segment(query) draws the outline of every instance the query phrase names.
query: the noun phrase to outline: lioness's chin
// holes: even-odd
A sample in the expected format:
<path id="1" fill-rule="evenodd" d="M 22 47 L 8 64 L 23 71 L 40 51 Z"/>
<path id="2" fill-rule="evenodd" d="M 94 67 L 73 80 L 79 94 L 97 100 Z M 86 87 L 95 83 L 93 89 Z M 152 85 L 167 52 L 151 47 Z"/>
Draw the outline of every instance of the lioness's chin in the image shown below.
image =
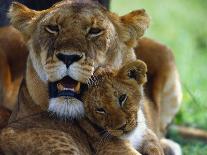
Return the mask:
<path id="1" fill-rule="evenodd" d="M 83 117 L 84 115 L 84 109 L 83 102 L 75 98 L 71 97 L 56 97 L 58 98 L 53 98 L 49 99 L 49 104 L 48 111 L 56 114 L 59 118 L 64 119 L 79 119 Z"/>

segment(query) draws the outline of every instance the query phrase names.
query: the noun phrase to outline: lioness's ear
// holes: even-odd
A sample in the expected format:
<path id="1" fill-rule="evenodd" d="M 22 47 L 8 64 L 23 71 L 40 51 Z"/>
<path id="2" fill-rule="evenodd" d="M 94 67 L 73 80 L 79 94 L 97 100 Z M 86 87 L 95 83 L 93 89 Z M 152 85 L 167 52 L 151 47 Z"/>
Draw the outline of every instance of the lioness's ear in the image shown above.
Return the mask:
<path id="1" fill-rule="evenodd" d="M 117 77 L 122 79 L 132 79 L 136 80 L 138 84 L 144 84 L 147 80 L 146 74 L 147 70 L 147 66 L 146 65 L 143 61 L 139 60 L 136 60 L 136 61 L 129 63 L 123 66 L 118 72 Z"/>
<path id="2" fill-rule="evenodd" d="M 138 39 L 144 35 L 144 33 L 149 26 L 150 22 L 150 18 L 143 8 L 140 10 L 133 11 L 123 16 L 117 18 L 119 18 L 118 20 L 115 15 L 116 14 L 111 14 L 111 16 L 115 22 L 116 23 L 114 23 L 117 28 L 118 33 L 121 40 L 125 42 L 129 47 L 133 47 L 136 46 L 137 40 Z"/>
<path id="3" fill-rule="evenodd" d="M 17 2 L 13 2 L 9 10 L 9 12 L 8 14 L 11 19 L 11 24 L 17 29 L 24 35 L 24 37 L 28 38 L 30 34 L 31 34 L 34 29 L 34 27 L 32 27 L 32 23 L 34 22 L 37 17 L 39 13 L 40 12 L 32 10 L 21 4 Z"/>

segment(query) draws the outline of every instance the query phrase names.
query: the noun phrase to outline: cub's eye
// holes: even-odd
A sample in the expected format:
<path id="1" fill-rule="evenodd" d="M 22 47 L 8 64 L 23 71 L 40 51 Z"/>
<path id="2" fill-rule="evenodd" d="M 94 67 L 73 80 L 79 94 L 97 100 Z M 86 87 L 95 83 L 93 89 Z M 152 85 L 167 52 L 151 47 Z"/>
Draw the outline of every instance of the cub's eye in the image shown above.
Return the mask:
<path id="1" fill-rule="evenodd" d="M 52 34 L 57 34 L 59 32 L 59 28 L 58 25 L 47 25 L 45 28 L 46 31 Z"/>
<path id="2" fill-rule="evenodd" d="M 95 28 L 90 28 L 88 32 L 89 35 L 94 36 L 92 37 L 98 36 L 102 34 L 103 30 L 99 28 L 97 28 L 93 27 Z"/>
<path id="3" fill-rule="evenodd" d="M 120 95 L 118 99 L 120 107 L 121 106 L 122 107 L 125 103 L 126 102 L 128 97 L 127 96 L 126 94 L 121 94 L 123 95 Z"/>
<path id="4" fill-rule="evenodd" d="M 96 108 L 96 112 L 100 114 L 106 114 L 106 111 L 102 108 Z"/>

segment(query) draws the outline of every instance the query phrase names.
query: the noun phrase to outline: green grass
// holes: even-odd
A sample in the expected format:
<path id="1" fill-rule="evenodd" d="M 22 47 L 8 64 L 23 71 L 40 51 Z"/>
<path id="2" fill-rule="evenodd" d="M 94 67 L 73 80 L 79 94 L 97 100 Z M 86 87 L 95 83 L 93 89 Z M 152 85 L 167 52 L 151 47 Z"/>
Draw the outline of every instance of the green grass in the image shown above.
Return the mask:
<path id="1" fill-rule="evenodd" d="M 187 0 L 183 1 L 179 0 L 161 0 L 157 1 L 153 0 L 112 0 L 111 9 L 112 11 L 122 15 L 136 9 L 143 8 L 148 12 L 151 17 L 151 25 L 146 35 L 147 36 L 155 39 L 169 46 L 173 51 L 176 59 L 176 63 L 180 74 L 183 87 L 183 101 L 181 109 L 174 121 L 175 124 L 180 124 L 187 125 L 204 129 L 207 129 L 207 17 L 206 19 L 207 11 L 207 0 Z M 170 137 L 172 137 L 182 145 L 184 154 L 189 155 L 202 155 L 207 154 L 207 145 L 199 141 L 191 141 L 180 138 L 176 135 Z"/>

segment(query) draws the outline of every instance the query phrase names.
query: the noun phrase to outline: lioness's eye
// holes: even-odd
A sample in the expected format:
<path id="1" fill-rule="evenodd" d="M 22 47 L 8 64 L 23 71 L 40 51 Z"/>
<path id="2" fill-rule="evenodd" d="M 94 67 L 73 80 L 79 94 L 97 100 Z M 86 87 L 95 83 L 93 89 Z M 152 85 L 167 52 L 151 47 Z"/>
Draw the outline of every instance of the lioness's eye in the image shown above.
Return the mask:
<path id="1" fill-rule="evenodd" d="M 88 34 L 93 36 L 97 36 L 101 34 L 102 34 L 103 30 L 99 28 L 90 28 L 88 32 Z"/>
<path id="2" fill-rule="evenodd" d="M 102 108 L 96 108 L 96 112 L 100 114 L 106 114 L 106 111 Z"/>
<path id="3" fill-rule="evenodd" d="M 121 94 L 123 95 L 120 95 L 118 99 L 120 107 L 121 106 L 123 106 L 127 99 L 128 98 L 126 94 Z"/>
<path id="4" fill-rule="evenodd" d="M 57 34 L 59 32 L 59 28 L 58 25 L 47 25 L 45 28 L 46 31 L 52 34 Z"/>

